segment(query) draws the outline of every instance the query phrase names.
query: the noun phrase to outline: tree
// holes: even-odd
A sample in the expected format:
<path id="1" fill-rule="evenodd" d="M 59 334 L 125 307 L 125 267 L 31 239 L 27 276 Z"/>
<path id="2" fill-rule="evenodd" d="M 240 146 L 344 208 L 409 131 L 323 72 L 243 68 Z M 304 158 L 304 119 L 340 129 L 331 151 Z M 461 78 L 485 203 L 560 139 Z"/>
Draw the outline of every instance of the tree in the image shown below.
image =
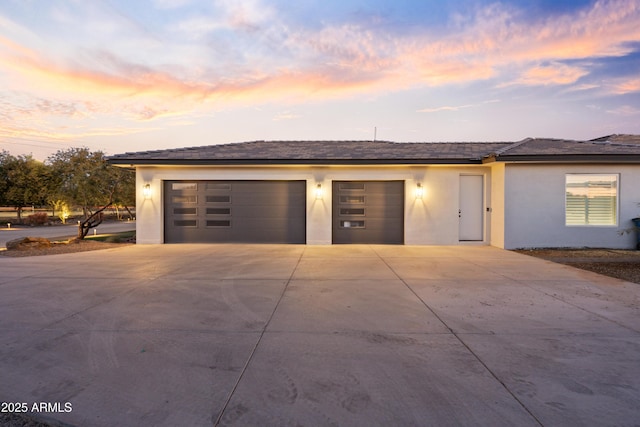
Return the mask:
<path id="1" fill-rule="evenodd" d="M 61 150 L 49 157 L 47 161 L 51 168 L 52 178 L 55 182 L 56 192 L 52 194 L 53 200 L 61 200 L 66 202 L 70 205 L 79 205 L 83 211 L 83 218 L 80 222 L 78 232 L 78 239 L 83 239 L 91 229 L 102 223 L 104 210 L 121 200 L 125 199 L 130 191 L 131 180 L 130 176 L 132 172 L 109 165 L 102 151 L 91 152 L 87 147 Z"/>
<path id="2" fill-rule="evenodd" d="M 9 160 L 10 155 L 5 149 L 0 152 L 0 206 L 7 205 L 5 195 L 8 188 L 7 163 Z"/>
<path id="3" fill-rule="evenodd" d="M 17 211 L 17 221 L 22 224 L 22 211 L 24 207 L 35 205 L 40 206 L 46 203 L 47 194 L 50 184 L 49 176 L 47 168 L 43 163 L 33 159 L 31 155 L 26 155 L 12 156 L 4 150 L 0 155 L 0 173 L 2 177 L 1 191 L 2 197 L 1 203 L 14 207 Z"/>
<path id="4" fill-rule="evenodd" d="M 119 190 L 116 194 L 116 198 L 114 200 L 114 204 L 118 218 L 121 219 L 121 215 L 118 209 L 122 206 L 128 213 L 131 220 L 133 216 L 128 206 L 135 206 L 136 202 L 136 195 L 135 188 L 136 178 L 134 170 L 124 170 L 120 168 L 116 168 L 121 172 L 121 180 Z"/>

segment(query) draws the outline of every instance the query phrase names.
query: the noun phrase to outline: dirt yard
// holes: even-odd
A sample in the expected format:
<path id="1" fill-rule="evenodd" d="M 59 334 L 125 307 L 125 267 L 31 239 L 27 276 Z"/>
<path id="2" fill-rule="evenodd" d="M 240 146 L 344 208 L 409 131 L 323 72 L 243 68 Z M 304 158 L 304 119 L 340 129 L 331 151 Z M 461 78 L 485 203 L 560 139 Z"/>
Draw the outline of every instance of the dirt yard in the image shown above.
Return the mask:
<path id="1" fill-rule="evenodd" d="M 54 427 L 54 424 L 50 424 L 43 422 L 37 420 L 32 418 L 25 414 L 1 413 L 0 416 L 0 426 L 5 427 Z"/>
<path id="2" fill-rule="evenodd" d="M 640 251 L 636 250 L 592 249 L 531 249 L 529 250 L 516 250 L 516 252 L 544 259 L 578 268 L 595 272 L 604 275 L 640 284 Z"/>
<path id="3" fill-rule="evenodd" d="M 89 240 L 83 240 L 79 241 L 75 240 L 60 242 L 54 242 L 50 248 L 22 250 L 4 250 L 0 251 L 0 256 L 17 257 L 39 256 L 72 253 L 121 247 L 130 243 L 111 243 Z"/>

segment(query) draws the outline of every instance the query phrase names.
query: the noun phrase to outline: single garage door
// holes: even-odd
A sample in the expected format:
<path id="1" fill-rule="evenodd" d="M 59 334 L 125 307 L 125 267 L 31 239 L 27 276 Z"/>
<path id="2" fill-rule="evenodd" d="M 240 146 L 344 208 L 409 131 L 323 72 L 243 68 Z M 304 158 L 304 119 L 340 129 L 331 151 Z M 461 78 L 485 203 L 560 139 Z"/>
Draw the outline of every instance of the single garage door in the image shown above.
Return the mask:
<path id="1" fill-rule="evenodd" d="M 306 243 L 306 185 L 304 181 L 164 181 L 165 243 L 202 243 L 225 242 L 252 243 Z"/>
<path id="2" fill-rule="evenodd" d="M 404 244 L 404 181 L 334 181 L 332 189 L 332 239 L 335 244 L 355 243 L 366 244 Z"/>

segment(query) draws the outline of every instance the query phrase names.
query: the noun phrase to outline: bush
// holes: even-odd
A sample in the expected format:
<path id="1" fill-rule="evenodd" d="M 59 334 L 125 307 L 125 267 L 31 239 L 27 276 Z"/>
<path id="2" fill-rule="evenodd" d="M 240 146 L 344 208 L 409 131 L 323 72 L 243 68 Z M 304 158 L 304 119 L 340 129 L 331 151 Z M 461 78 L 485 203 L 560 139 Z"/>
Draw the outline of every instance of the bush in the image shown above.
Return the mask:
<path id="1" fill-rule="evenodd" d="M 44 225 L 48 223 L 48 214 L 45 212 L 40 212 L 29 215 L 27 218 L 26 223 L 32 225 Z"/>

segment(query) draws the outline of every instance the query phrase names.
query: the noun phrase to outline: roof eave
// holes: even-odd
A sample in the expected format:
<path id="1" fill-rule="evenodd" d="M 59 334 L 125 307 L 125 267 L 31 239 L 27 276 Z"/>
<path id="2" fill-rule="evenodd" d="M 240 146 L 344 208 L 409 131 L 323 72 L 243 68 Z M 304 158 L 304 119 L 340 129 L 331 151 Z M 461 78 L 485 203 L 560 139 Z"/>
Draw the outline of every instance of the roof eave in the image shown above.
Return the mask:
<path id="1" fill-rule="evenodd" d="M 485 159 L 485 162 L 495 161 L 496 162 L 532 162 L 555 163 L 579 163 L 583 162 L 604 163 L 640 163 L 640 155 L 630 154 L 578 154 L 562 155 L 554 154 L 552 155 L 519 155 L 495 156 Z"/>
<path id="2" fill-rule="evenodd" d="M 112 158 L 107 160 L 112 165 L 129 167 L 134 166 L 167 165 L 178 166 L 234 166 L 275 165 L 384 165 L 402 165 L 449 164 L 482 164 L 482 159 L 455 159 L 450 158 L 436 159 L 156 159 Z"/>

